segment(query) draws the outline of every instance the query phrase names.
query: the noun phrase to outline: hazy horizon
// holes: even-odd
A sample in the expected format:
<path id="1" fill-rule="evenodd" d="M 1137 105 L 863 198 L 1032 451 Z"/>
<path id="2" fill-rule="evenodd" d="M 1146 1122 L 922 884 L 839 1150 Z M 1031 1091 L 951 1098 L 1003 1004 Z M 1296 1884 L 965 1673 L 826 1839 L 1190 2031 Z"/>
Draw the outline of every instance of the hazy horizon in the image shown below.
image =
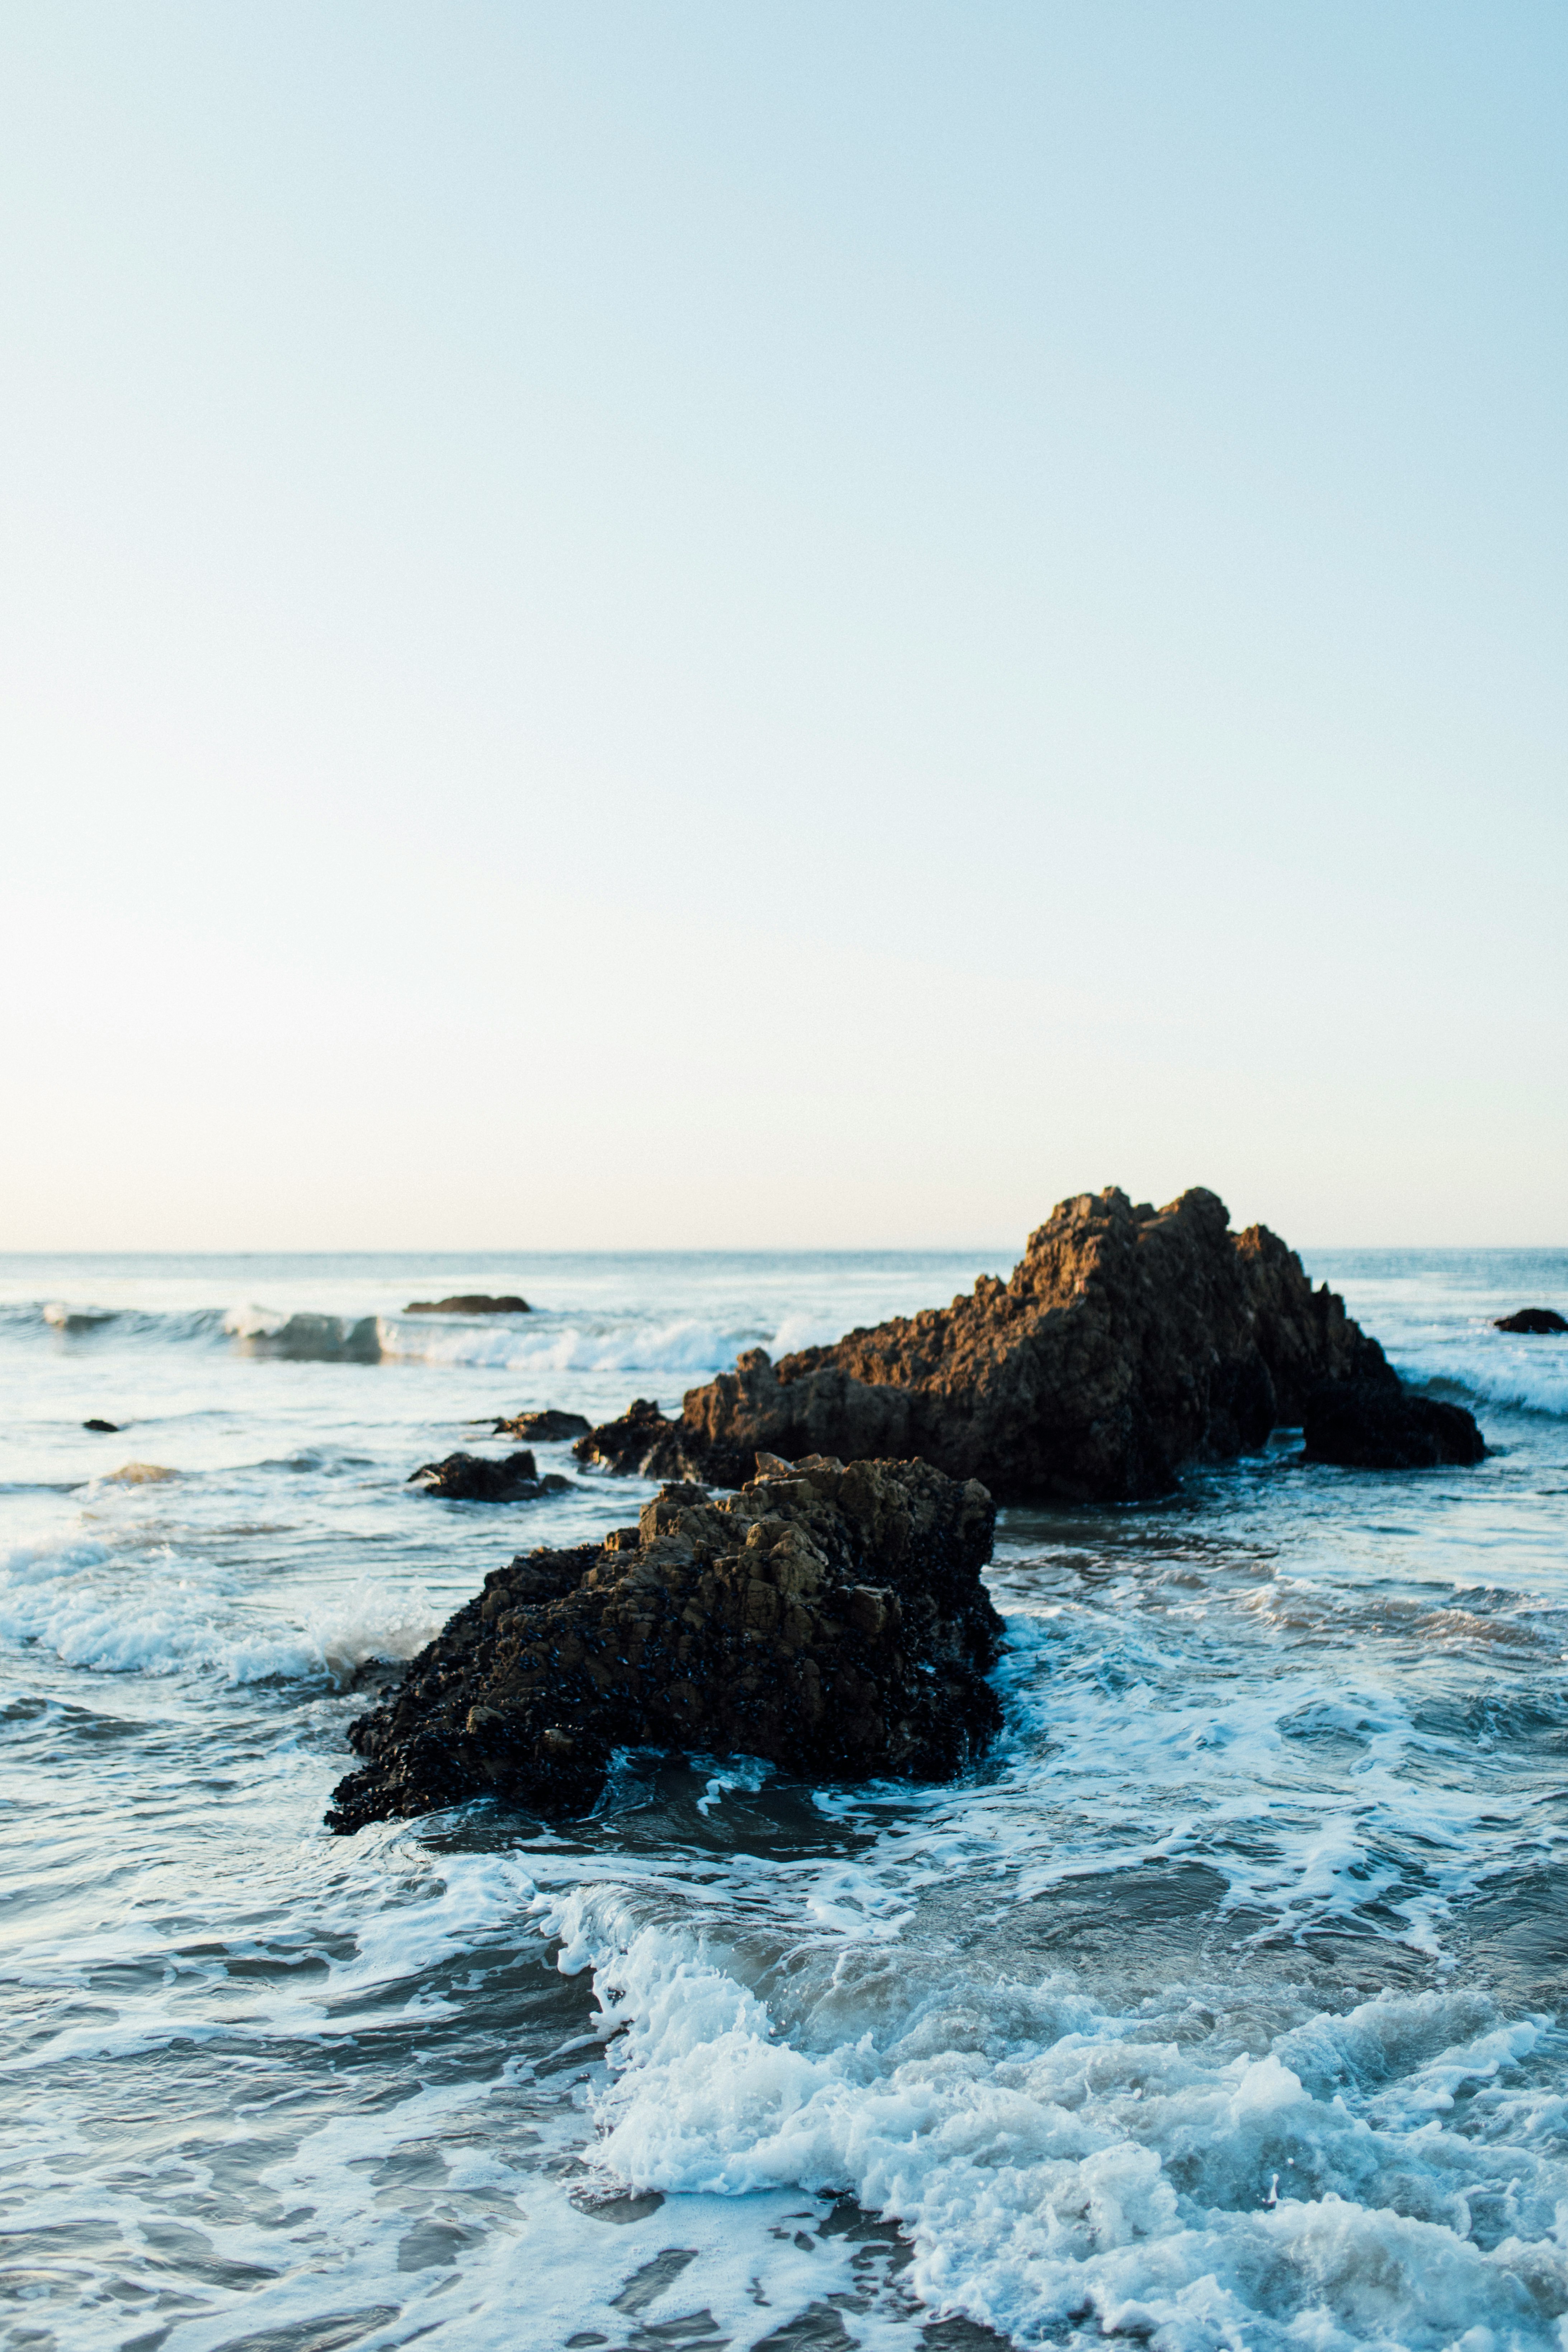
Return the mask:
<path id="1" fill-rule="evenodd" d="M 1548 6 L 1052 6 L 603 5 L 201 8 L 192 0 L 20 0 L 0 27 L 5 771 L 0 963 L 7 1001 L 0 1244 L 41 1250 L 382 1248 L 525 1228 L 542 1247 L 933 1247 L 1037 1225 L 1058 1198 L 1110 1182 L 1160 1202 L 1199 1181 L 1300 1246 L 1529 1246 L 1568 1227 L 1564 414 L 1568 17 Z"/>

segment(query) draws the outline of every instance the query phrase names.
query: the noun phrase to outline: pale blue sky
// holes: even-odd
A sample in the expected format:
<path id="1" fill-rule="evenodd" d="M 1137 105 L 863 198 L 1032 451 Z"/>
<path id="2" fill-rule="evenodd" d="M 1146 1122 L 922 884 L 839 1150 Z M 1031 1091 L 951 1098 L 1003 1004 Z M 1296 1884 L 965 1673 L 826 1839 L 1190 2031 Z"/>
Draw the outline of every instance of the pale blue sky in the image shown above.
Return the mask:
<path id="1" fill-rule="evenodd" d="M 5 1236 L 10 1246 L 409 1246 L 1009 1242 L 1066 1192 L 1115 1181 L 1160 1199 L 1199 1181 L 1303 1243 L 1568 1239 L 1564 737 L 1568 16 L 1560 5 L 12 5 L 0 20 L 4 752 Z"/>

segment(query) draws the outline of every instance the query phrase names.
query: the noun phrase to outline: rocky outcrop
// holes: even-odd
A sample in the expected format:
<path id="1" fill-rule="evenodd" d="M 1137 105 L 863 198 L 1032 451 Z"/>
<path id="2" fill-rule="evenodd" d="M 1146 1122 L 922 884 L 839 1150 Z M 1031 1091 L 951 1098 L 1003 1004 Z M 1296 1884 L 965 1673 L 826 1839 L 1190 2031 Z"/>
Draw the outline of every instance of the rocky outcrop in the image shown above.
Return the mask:
<path id="1" fill-rule="evenodd" d="M 573 1446 L 574 1456 L 586 1465 L 596 1465 L 620 1475 L 636 1475 L 660 1480 L 702 1478 L 700 1444 L 686 1445 L 683 1423 L 666 1417 L 653 1399 L 637 1399 L 618 1419 L 594 1429 Z M 718 1483 L 739 1486 L 750 1474 L 755 1450 L 741 1475 L 727 1478 L 718 1474 Z"/>
<path id="2" fill-rule="evenodd" d="M 511 1294 L 496 1297 L 481 1294 L 465 1294 L 435 1302 L 410 1302 L 403 1312 L 409 1314 L 442 1314 L 469 1316 L 499 1314 L 521 1314 L 531 1311 L 526 1300 Z"/>
<path id="3" fill-rule="evenodd" d="M 547 1816 L 592 1803 L 616 1748 L 647 1747 L 762 1757 L 801 1777 L 946 1777 L 999 1727 L 1000 1706 L 984 1675 L 998 1653 L 1001 1625 L 980 1580 L 995 1523 L 992 1498 L 977 1482 L 956 1482 L 924 1463 L 813 1460 L 772 1463 L 739 1493 L 715 1503 L 700 1486 L 672 1484 L 604 1545 L 525 1555 L 487 1578 L 484 1590 L 410 1665 L 395 1696 L 352 1726 L 350 1743 L 366 1762 L 336 1790 L 328 1824 L 339 1832 L 487 1793 Z"/>
<path id="4" fill-rule="evenodd" d="M 585 1416 L 554 1409 L 523 1411 L 513 1416 L 495 1419 L 492 1434 L 510 1436 L 534 1443 L 563 1443 L 587 1435 L 592 1427 Z"/>
<path id="5" fill-rule="evenodd" d="M 124 1425 L 114 1423 L 104 1419 L 94 1417 L 85 1421 L 82 1425 L 86 1431 L 102 1433 L 120 1433 Z"/>
<path id="6" fill-rule="evenodd" d="M 1508 1333 L 1544 1336 L 1568 1332 L 1568 1319 L 1555 1310 L 1540 1307 L 1527 1307 L 1496 1320 L 1494 1328 Z"/>
<path id="7" fill-rule="evenodd" d="M 1462 1407 L 1407 1391 L 1398 1382 L 1352 1381 L 1322 1384 L 1308 1399 L 1303 1427 L 1305 1458 L 1350 1467 L 1385 1470 L 1474 1464 L 1485 1455 L 1485 1443 L 1473 1416 Z"/>
<path id="8" fill-rule="evenodd" d="M 499 1461 L 460 1452 L 418 1467 L 406 1483 L 421 1483 L 426 1492 L 446 1498 L 496 1503 L 536 1499 L 546 1494 L 569 1490 L 572 1481 L 556 1474 L 540 1476 L 532 1452 L 519 1451 Z"/>
<path id="9" fill-rule="evenodd" d="M 977 1477 L 1000 1499 L 1132 1499 L 1168 1491 L 1184 1462 L 1228 1457 L 1262 1444 L 1274 1426 L 1300 1426 L 1309 1394 L 1321 1381 L 1356 1379 L 1398 1387 L 1377 1343 L 1362 1332 L 1327 1286 L 1314 1290 L 1295 1253 L 1261 1225 L 1232 1234 L 1224 1203 L 1212 1192 L 1194 1189 L 1160 1212 L 1113 1189 L 1065 1201 L 1035 1234 L 1008 1282 L 988 1276 L 952 1303 L 773 1361 L 759 1349 L 741 1356 L 735 1370 L 686 1394 L 679 1423 L 645 1401 L 577 1446 L 579 1458 L 653 1475 L 698 1475 L 729 1486 L 748 1477 L 760 1449 L 795 1460 L 817 1451 L 849 1457 L 919 1454 L 957 1478 Z"/>

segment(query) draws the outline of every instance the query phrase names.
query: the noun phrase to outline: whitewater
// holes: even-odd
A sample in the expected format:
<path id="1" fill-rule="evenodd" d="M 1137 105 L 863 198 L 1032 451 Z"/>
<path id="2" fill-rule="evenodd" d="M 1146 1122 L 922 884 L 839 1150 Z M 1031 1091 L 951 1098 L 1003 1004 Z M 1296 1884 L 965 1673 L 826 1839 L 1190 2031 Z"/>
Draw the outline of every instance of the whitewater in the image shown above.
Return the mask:
<path id="1" fill-rule="evenodd" d="M 1568 1307 L 1568 1253 L 1308 1252 L 1409 1380 L 1472 1407 L 1493 1449 L 1479 1468 L 1377 1475 L 1302 1465 L 1290 1435 L 1151 1507 L 1004 1511 L 989 1586 L 1006 1621 L 1004 1737 L 953 1786 L 798 1786 L 746 1759 L 624 1755 L 592 1817 L 552 1827 L 481 1804 L 335 1840 L 321 1825 L 352 1720 L 495 1565 L 625 1525 L 651 1488 L 581 1472 L 563 1445 L 534 1449 L 569 1490 L 504 1507 L 435 1500 L 406 1483 L 416 1465 L 460 1446 L 503 1452 L 486 1418 L 548 1404 L 602 1419 L 643 1394 L 665 1407 L 752 1345 L 780 1351 L 951 1297 L 1019 1253 L 941 1255 L 0 1258 L 0 2318 L 5 2345 L 90 2352 L 301 2352 L 733 2346 L 739 2352 L 1149 2343 L 1159 2352 L 1568 2352 L 1568 1340 L 1499 1334 L 1491 1318 L 1522 1304 Z M 522 1292 L 527 1317 L 409 1317 L 407 1302 L 465 1291 Z"/>

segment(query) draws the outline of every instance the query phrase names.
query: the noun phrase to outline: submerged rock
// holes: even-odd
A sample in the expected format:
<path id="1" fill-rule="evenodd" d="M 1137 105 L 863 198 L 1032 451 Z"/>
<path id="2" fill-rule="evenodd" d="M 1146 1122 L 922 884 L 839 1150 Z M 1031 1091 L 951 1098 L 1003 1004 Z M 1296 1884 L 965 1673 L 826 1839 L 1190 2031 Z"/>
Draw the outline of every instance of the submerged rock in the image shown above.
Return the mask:
<path id="1" fill-rule="evenodd" d="M 572 1482 L 555 1474 L 540 1478 L 532 1452 L 519 1451 L 499 1461 L 460 1452 L 417 1468 L 407 1483 L 423 1482 L 425 1491 L 442 1497 L 494 1503 L 535 1499 L 548 1493 L 568 1490 Z"/>
<path id="2" fill-rule="evenodd" d="M 480 1294 L 469 1294 L 452 1297 L 437 1302 L 410 1302 L 403 1312 L 409 1314 L 447 1314 L 456 1315 L 519 1314 L 531 1311 L 527 1301 L 520 1297 L 509 1295 L 495 1297 Z"/>
<path id="3" fill-rule="evenodd" d="M 1568 1319 L 1555 1310 L 1541 1307 L 1527 1307 L 1495 1320 L 1494 1328 L 1505 1332 L 1542 1336 L 1568 1332 Z"/>
<path id="4" fill-rule="evenodd" d="M 554 1409 L 523 1411 L 513 1416 L 498 1418 L 493 1423 L 493 1434 L 511 1436 L 537 1443 L 557 1443 L 574 1439 L 590 1433 L 591 1424 L 585 1416 Z"/>
<path id="5" fill-rule="evenodd" d="M 86 1431 L 102 1433 L 121 1433 L 122 1426 L 100 1418 L 87 1419 L 82 1425 Z"/>
<path id="6" fill-rule="evenodd" d="M 983 1486 L 952 1480 L 921 1461 L 841 1463 L 819 1457 L 769 1471 L 721 1502 L 692 1484 L 671 1485 L 604 1545 L 523 1555 L 487 1578 L 484 1590 L 410 1665 L 396 1696 L 351 1727 L 350 1743 L 367 1763 L 339 1785 L 327 1822 L 338 1832 L 488 1793 L 546 1814 L 590 1805 L 616 1747 L 649 1747 L 763 1757 L 802 1777 L 948 1776 L 999 1727 L 1000 1706 L 984 1675 L 997 1656 L 1002 1625 L 980 1580 L 994 1538 L 994 1507 Z"/>
<path id="7" fill-rule="evenodd" d="M 1309 1399 L 1302 1430 L 1307 1460 L 1378 1470 L 1472 1464 L 1482 1459 L 1487 1449 L 1475 1418 L 1464 1408 L 1408 1391 L 1400 1384 L 1352 1381 L 1322 1384 Z"/>
<path id="8" fill-rule="evenodd" d="M 1035 1234 L 1008 1282 L 987 1276 L 953 1302 L 772 1361 L 762 1349 L 742 1355 L 735 1370 L 687 1393 L 678 1423 L 645 1400 L 577 1445 L 579 1458 L 651 1475 L 692 1475 L 735 1486 L 749 1475 L 760 1449 L 794 1460 L 818 1451 L 847 1457 L 918 1454 L 957 1478 L 977 1477 L 1000 1499 L 1126 1500 L 1169 1491 L 1184 1462 L 1228 1457 L 1262 1445 L 1274 1426 L 1300 1426 L 1309 1393 L 1323 1380 L 1360 1379 L 1398 1388 L 1397 1376 L 1326 1285 L 1314 1291 L 1295 1253 L 1261 1225 L 1232 1234 L 1223 1202 L 1198 1188 L 1160 1212 L 1113 1189 L 1065 1201 Z"/>

